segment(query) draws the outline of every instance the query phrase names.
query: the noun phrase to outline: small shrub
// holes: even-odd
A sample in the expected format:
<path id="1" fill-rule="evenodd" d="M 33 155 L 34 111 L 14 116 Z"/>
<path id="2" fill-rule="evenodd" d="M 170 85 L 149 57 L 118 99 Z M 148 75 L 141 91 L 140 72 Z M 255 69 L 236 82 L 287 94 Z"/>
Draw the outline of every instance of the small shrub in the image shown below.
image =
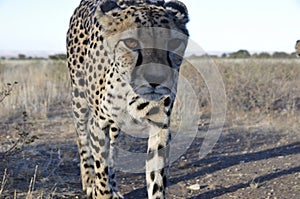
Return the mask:
<path id="1" fill-rule="evenodd" d="M 10 95 L 12 91 L 14 86 L 18 84 L 18 82 L 14 82 L 13 84 L 9 83 L 8 82 L 4 88 L 3 87 L 1 92 L 0 90 L 0 103 L 8 96 Z"/>
<path id="2" fill-rule="evenodd" d="M 9 141 L 13 144 L 7 150 L 0 154 L 1 159 L 5 159 L 7 157 L 15 154 L 20 151 L 24 145 L 27 145 L 35 141 L 35 140 L 39 137 L 30 135 L 30 134 L 32 130 L 33 124 L 34 123 L 28 122 L 28 115 L 26 111 L 25 110 L 22 114 L 22 120 L 21 122 L 17 122 L 14 128 L 16 132 L 17 136 L 17 140 L 11 140 Z M 2 103 L 3 102 L 5 98 L 9 96 L 13 90 L 14 86 L 17 85 L 17 82 L 12 83 L 14 84 L 8 83 L 7 82 L 6 88 L 5 86 L 4 90 L 0 91 L 0 103 Z"/>

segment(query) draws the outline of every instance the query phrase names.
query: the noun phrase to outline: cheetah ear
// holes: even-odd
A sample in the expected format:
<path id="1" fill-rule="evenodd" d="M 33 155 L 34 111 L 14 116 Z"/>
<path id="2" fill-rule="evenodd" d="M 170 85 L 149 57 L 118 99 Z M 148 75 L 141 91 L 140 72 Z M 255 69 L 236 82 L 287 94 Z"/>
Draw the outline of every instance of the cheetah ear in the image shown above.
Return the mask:
<path id="1" fill-rule="evenodd" d="M 112 10 L 117 8 L 120 9 L 121 9 L 117 3 L 115 1 L 111 0 L 108 0 L 104 2 L 100 5 L 100 8 L 103 14 L 104 14 Z"/>
<path id="2" fill-rule="evenodd" d="M 168 2 L 164 4 L 164 6 L 167 11 L 173 15 L 182 23 L 186 24 L 189 20 L 187 6 L 186 8 L 185 4 L 177 0 L 172 0 Z"/>

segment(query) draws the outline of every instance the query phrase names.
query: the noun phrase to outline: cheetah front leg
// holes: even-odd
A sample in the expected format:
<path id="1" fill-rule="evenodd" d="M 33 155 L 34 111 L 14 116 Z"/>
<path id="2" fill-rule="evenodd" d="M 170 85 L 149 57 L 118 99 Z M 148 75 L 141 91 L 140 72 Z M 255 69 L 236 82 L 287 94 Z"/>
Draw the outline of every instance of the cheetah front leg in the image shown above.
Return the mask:
<path id="1" fill-rule="evenodd" d="M 78 148 L 80 156 L 80 167 L 82 183 L 82 189 L 86 192 L 88 197 L 91 197 L 92 189 L 94 182 L 94 164 L 90 148 L 90 140 L 88 132 L 88 126 L 89 110 L 87 106 L 86 100 L 83 98 L 84 94 L 84 89 L 73 86 L 72 97 L 73 102 L 72 104 L 75 122 L 76 127 L 77 141 Z"/>
<path id="2" fill-rule="evenodd" d="M 152 126 L 154 127 L 151 130 L 149 139 L 148 140 L 148 148 L 146 166 L 146 176 L 148 196 L 149 199 L 165 199 L 165 195 L 167 183 L 167 178 L 169 162 L 169 152 L 170 146 L 169 148 L 170 136 L 170 132 L 168 128 L 161 128 Z"/>
<path id="3" fill-rule="evenodd" d="M 93 117 L 90 122 L 90 132 L 89 130 L 91 141 L 91 149 L 94 160 L 95 177 L 94 181 L 94 185 L 92 193 L 92 199 L 121 199 L 122 197 L 114 188 L 111 183 L 112 173 L 111 175 L 112 170 L 109 159 L 110 153 L 110 143 L 109 132 L 110 130 L 108 126 L 103 129 L 102 130 L 97 120 L 95 121 Z"/>
<path id="4" fill-rule="evenodd" d="M 120 132 L 120 130 L 116 124 L 111 124 L 109 130 L 110 143 L 109 154 L 109 172 L 110 184 L 114 192 L 121 198 L 123 198 L 123 197 L 118 190 L 116 178 L 115 162 L 116 154 L 115 144 Z"/>

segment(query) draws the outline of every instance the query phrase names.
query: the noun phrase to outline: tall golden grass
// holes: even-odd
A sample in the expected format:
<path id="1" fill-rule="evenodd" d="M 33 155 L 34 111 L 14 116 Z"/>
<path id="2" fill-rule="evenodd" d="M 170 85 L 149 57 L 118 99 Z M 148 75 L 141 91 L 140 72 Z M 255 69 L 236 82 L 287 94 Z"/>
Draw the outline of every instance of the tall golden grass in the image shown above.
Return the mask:
<path id="1" fill-rule="evenodd" d="M 70 89 L 69 78 L 65 61 L 41 60 L 0 60 L 0 89 L 5 87 L 9 83 L 18 82 L 12 90 L 10 96 L 6 97 L 0 105 L 0 118 L 12 118 L 25 111 L 32 117 L 43 118 L 47 116 L 48 111 L 51 106 L 62 104 L 70 101 Z"/>
<path id="2" fill-rule="evenodd" d="M 212 60 L 219 70 L 224 82 L 227 96 L 227 100 L 228 120 L 232 119 L 235 120 L 252 115 L 259 115 L 263 117 L 267 116 L 298 115 L 300 107 L 300 59 L 225 59 L 217 58 Z M 7 83 L 18 82 L 8 97 L 0 103 L 0 119 L 3 121 L 7 119 L 12 119 L 17 115 L 25 111 L 33 118 L 41 118 L 46 119 L 51 107 L 59 106 L 67 104 L 68 109 L 71 100 L 70 93 L 70 87 L 68 71 L 65 61 L 53 60 L 0 60 L 0 91 L 4 88 Z M 210 106 L 210 99 L 209 92 L 202 77 L 195 75 L 198 72 L 186 61 L 182 68 L 182 72 L 186 78 L 190 80 L 199 99 L 200 110 L 203 112 L 209 112 Z M 200 62 L 203 61 L 203 58 L 192 58 Z"/>
<path id="3" fill-rule="evenodd" d="M 226 122 L 232 125 L 244 125 L 248 126 L 261 124 L 270 125 L 275 125 L 284 129 L 295 128 L 299 130 L 298 122 L 300 118 L 300 59 L 277 59 L 273 58 L 265 59 L 257 59 L 253 58 L 245 59 L 234 59 L 214 58 L 208 61 L 207 58 L 193 58 L 193 62 L 206 63 L 212 63 L 212 67 L 217 66 L 224 82 L 226 95 L 227 109 Z M 201 114 L 206 114 L 210 108 L 210 95 L 202 76 L 199 78 L 196 71 L 190 63 L 186 62 L 183 66 L 182 71 L 190 80 L 196 77 L 192 81 L 195 86 L 195 90 L 198 94 L 200 110 L 204 110 Z"/>

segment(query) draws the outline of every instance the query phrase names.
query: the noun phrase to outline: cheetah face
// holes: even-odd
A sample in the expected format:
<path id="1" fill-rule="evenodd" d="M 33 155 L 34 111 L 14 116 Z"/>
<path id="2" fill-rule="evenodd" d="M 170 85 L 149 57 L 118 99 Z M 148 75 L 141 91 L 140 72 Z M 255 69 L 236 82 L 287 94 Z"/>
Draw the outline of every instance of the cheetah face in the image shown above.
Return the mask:
<path id="1" fill-rule="evenodd" d="M 160 100 L 163 96 L 175 94 L 179 69 L 182 62 L 182 58 L 187 44 L 187 36 L 178 32 L 163 28 L 139 28 L 137 29 L 128 31 L 122 34 L 121 38 L 117 40 L 114 54 L 115 58 L 116 67 L 122 77 L 132 88 L 135 93 L 148 100 Z"/>
<path id="2" fill-rule="evenodd" d="M 122 16 L 123 12 L 127 16 L 125 21 L 118 22 L 118 18 L 115 19 L 117 26 L 112 26 L 111 22 L 115 18 L 109 18 L 110 24 L 106 29 L 106 35 L 105 46 L 109 53 L 110 59 L 113 60 L 114 66 L 120 75 L 122 79 L 128 83 L 136 94 L 148 100 L 152 100 L 157 101 L 161 99 L 165 96 L 175 95 L 177 86 L 178 74 L 185 50 L 187 45 L 188 35 L 185 25 L 186 21 L 181 21 L 178 13 L 175 15 L 164 7 L 150 6 L 149 7 L 131 8 L 130 7 L 118 14 Z M 178 7 L 172 6 L 173 11 Z M 185 17 L 182 13 L 180 14 Z"/>

